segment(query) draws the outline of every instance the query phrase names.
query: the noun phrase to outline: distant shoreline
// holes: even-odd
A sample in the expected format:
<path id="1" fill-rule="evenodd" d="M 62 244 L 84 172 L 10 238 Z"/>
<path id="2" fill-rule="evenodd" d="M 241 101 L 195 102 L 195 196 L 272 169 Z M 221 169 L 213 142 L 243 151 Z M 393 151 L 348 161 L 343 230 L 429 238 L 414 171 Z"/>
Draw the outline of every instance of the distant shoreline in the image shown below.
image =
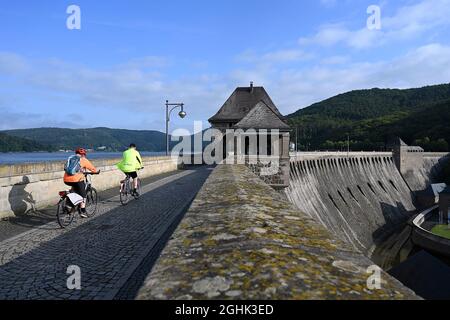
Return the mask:
<path id="1" fill-rule="evenodd" d="M 54 161 L 64 161 L 74 152 L 66 152 L 56 151 L 54 152 L 18 152 L 0 153 L 0 165 L 30 164 L 34 163 L 38 163 Z M 105 158 L 106 159 L 118 158 L 122 157 L 122 152 L 97 152 L 88 152 L 88 158 L 93 160 Z M 141 151 L 141 156 L 158 156 L 165 155 L 165 152 L 153 152 Z"/>

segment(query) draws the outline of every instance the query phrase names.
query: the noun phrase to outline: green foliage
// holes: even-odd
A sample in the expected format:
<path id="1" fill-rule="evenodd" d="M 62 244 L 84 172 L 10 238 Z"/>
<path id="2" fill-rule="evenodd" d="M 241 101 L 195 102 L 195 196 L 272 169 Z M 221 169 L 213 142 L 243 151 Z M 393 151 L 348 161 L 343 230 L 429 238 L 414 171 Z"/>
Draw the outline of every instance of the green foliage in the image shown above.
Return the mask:
<path id="1" fill-rule="evenodd" d="M 445 224 L 446 225 L 437 225 L 432 228 L 431 232 L 434 234 L 447 239 L 450 239 L 450 226 Z"/>
<path id="2" fill-rule="evenodd" d="M 0 132 L 0 152 L 23 152 L 46 151 L 53 151 L 52 147 L 48 145 L 44 145 L 31 140 L 12 136 Z"/>
<path id="3" fill-rule="evenodd" d="M 399 136 L 408 144 L 420 145 L 427 151 L 449 151 L 450 135 L 450 84 L 413 89 L 401 90 L 378 89 L 354 91 L 334 97 L 300 110 L 287 117 L 292 128 L 298 127 L 298 138 L 300 149 L 331 150 L 347 150 L 347 140 L 350 139 L 350 149 L 355 150 L 379 151 L 386 149 L 389 139 L 393 136 Z M 296 134 L 294 129 L 294 139 Z"/>
<path id="4" fill-rule="evenodd" d="M 106 151 L 122 151 L 126 149 L 130 143 L 136 143 L 141 151 L 148 151 L 157 152 L 165 150 L 165 134 L 157 131 L 145 131 L 114 129 L 104 128 L 82 129 L 41 128 L 33 129 L 12 130 L 3 132 L 11 136 L 21 139 L 26 139 L 35 141 L 41 145 L 51 145 L 54 150 L 73 150 L 78 147 L 82 147 L 92 149 L 97 149 L 101 147 L 106 147 Z"/>

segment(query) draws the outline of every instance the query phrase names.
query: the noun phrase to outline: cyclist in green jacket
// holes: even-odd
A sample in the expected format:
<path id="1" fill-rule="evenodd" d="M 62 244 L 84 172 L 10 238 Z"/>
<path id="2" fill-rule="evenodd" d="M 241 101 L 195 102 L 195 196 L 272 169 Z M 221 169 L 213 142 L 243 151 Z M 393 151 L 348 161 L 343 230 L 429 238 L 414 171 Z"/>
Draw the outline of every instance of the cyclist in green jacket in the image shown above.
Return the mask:
<path id="1" fill-rule="evenodd" d="M 124 152 L 122 161 L 117 164 L 117 167 L 123 172 L 124 172 L 127 177 L 131 177 L 133 180 L 133 195 L 139 196 L 137 189 L 138 183 L 137 175 L 137 171 L 143 168 L 142 163 L 142 159 L 140 153 L 136 150 L 136 146 L 134 143 L 130 145 L 129 149 Z"/>

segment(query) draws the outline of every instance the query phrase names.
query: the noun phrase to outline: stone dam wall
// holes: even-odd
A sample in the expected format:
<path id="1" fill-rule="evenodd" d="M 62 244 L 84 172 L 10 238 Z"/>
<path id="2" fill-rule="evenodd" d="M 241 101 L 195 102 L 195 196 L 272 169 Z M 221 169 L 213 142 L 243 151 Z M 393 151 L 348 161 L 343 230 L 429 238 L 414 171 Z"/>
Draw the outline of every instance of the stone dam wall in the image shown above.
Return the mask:
<path id="1" fill-rule="evenodd" d="M 410 175 L 407 181 L 394 164 L 392 153 L 314 153 L 297 155 L 291 158 L 290 169 L 290 185 L 285 191 L 289 200 L 309 216 L 324 226 L 338 237 L 370 256 L 376 245 L 415 214 L 414 197 L 412 190 L 424 189 L 437 175 L 440 166 L 446 154 L 425 154 L 423 163 L 418 165 Z"/>
<path id="2" fill-rule="evenodd" d="M 443 181 L 439 181 L 440 173 L 443 168 L 444 164 L 450 160 L 450 157 L 448 153 L 423 153 L 423 157 L 422 157 L 420 162 L 410 170 L 406 170 L 402 175 L 410 188 L 413 190 L 423 190 L 432 183 L 441 182 Z"/>
<path id="3" fill-rule="evenodd" d="M 0 166 L 0 218 L 23 214 L 34 208 L 39 209 L 56 204 L 59 198 L 58 191 L 70 189 L 63 183 L 64 169 L 64 163 L 60 161 L 43 163 L 12 165 L 6 165 Z M 101 174 L 97 176 L 92 177 L 93 184 L 96 189 L 100 191 L 116 187 L 119 188 L 120 181 L 125 177 L 115 166 L 121 159 L 92 160 L 96 168 L 101 170 Z M 171 171 L 177 170 L 178 166 L 176 159 L 174 160 L 169 157 L 143 157 L 144 169 L 138 174 L 143 178 Z"/>
<path id="4" fill-rule="evenodd" d="M 244 165 L 218 165 L 205 183 L 148 276 L 138 294 L 138 299 L 345 299 L 418 299 L 414 293 L 386 273 L 381 273 L 381 290 L 371 290 L 367 289 L 367 279 L 371 274 L 366 271 L 373 263 L 365 256 L 327 230 L 314 219 L 303 213 L 286 199 L 284 195 L 270 187 Z"/>

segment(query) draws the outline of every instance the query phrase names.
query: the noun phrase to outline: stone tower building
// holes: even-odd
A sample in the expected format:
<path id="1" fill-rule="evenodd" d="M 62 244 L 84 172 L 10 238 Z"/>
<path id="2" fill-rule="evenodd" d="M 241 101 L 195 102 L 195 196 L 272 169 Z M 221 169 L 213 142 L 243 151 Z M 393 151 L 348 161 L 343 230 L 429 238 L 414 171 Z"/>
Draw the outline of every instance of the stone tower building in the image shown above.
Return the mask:
<path id="1" fill-rule="evenodd" d="M 232 157 L 243 160 L 253 171 L 274 188 L 283 188 L 289 186 L 289 154 L 290 128 L 268 94 L 263 87 L 254 87 L 252 82 L 249 87 L 238 87 L 214 116 L 209 119 L 212 127 L 220 130 L 225 134 L 223 148 L 224 157 Z"/>

